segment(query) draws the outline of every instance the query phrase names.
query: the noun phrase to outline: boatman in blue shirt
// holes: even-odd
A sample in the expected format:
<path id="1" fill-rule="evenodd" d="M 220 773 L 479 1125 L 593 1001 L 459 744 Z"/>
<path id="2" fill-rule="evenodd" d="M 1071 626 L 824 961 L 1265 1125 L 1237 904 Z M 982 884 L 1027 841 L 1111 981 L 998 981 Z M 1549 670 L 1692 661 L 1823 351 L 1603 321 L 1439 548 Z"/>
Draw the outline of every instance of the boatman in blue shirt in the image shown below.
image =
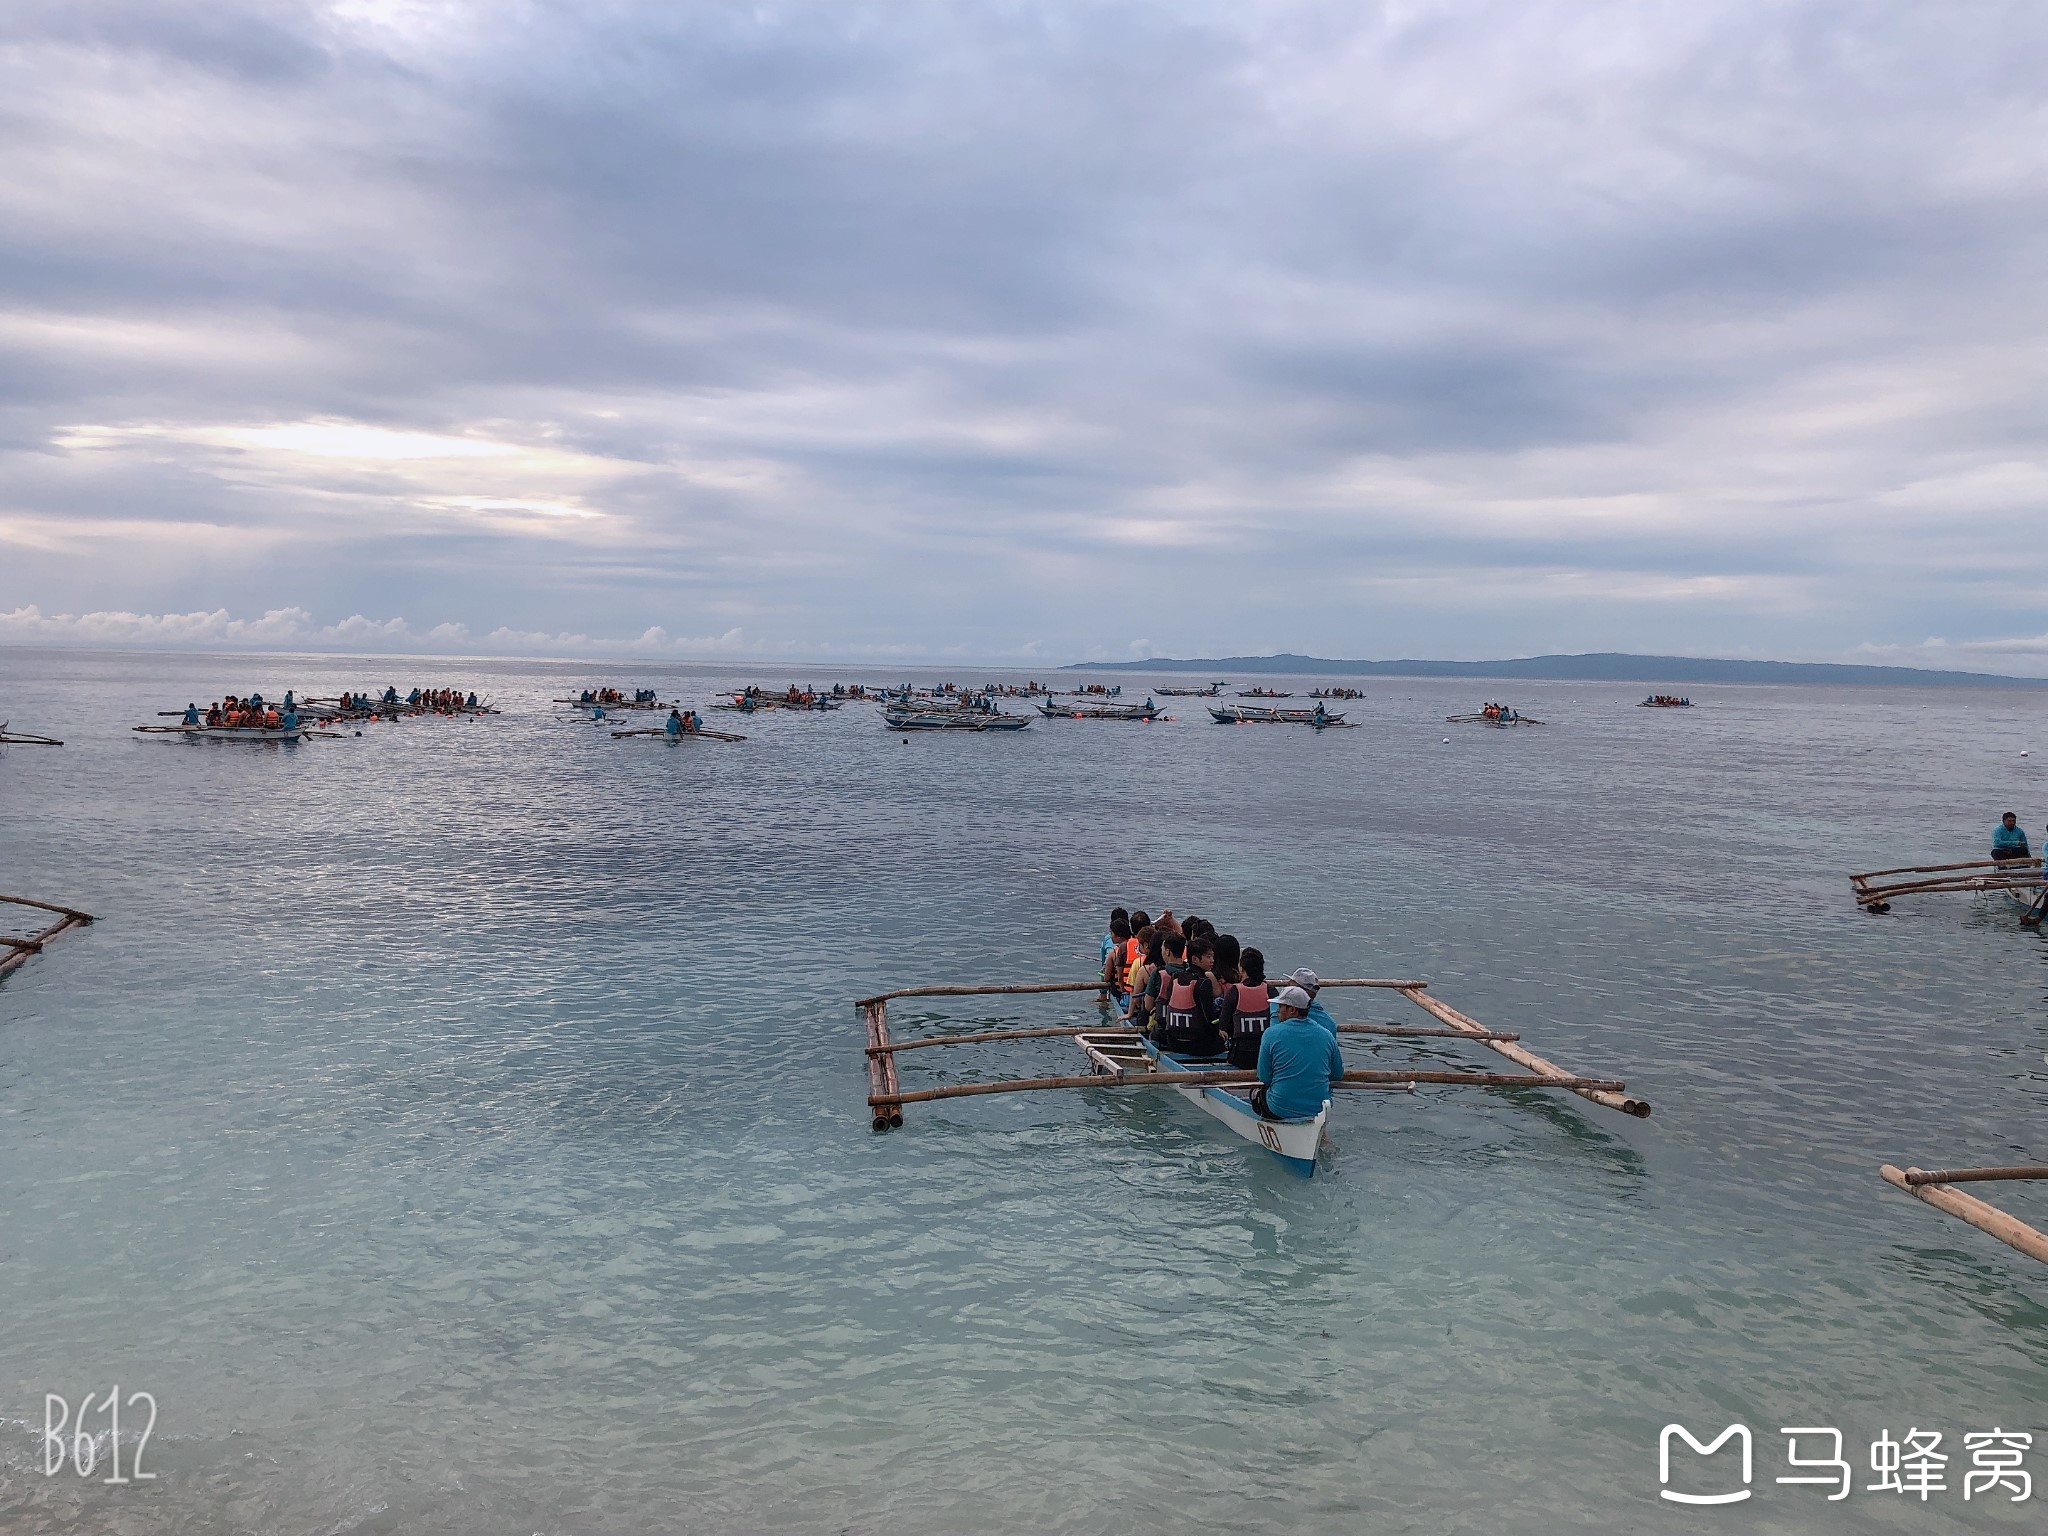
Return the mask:
<path id="1" fill-rule="evenodd" d="M 1321 1028 L 1335 1041 L 1338 1036 L 1337 1024 L 1320 1002 L 1318 996 L 1321 986 L 1318 974 L 1311 969 L 1305 967 L 1298 969 L 1287 978 L 1287 984 L 1302 990 L 1308 998 L 1306 1017 L 1308 1022 Z"/>
<path id="2" fill-rule="evenodd" d="M 1261 1087 L 1254 1092 L 1253 1105 L 1265 1118 L 1280 1120 L 1310 1119 L 1319 1113 L 1334 1084 L 1341 1082 L 1345 1068 L 1336 1037 L 1307 1018 L 1311 1000 L 1302 987 L 1288 986 L 1277 995 L 1274 1022 L 1266 1028 L 1260 1043 L 1257 1073 Z"/>
<path id="3" fill-rule="evenodd" d="M 2031 852 L 2026 833 L 2018 826 L 2016 813 L 2008 811 L 2003 816 L 2000 825 L 1995 828 L 1992 836 L 1991 859 L 1999 862 L 2031 858 Z"/>

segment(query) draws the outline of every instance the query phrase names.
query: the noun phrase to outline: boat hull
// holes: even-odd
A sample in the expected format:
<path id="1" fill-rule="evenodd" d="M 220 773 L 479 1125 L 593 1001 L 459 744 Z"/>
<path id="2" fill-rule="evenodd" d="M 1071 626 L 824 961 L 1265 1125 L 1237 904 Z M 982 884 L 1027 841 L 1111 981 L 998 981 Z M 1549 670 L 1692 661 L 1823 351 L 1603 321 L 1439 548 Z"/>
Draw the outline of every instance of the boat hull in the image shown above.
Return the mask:
<path id="1" fill-rule="evenodd" d="M 1264 723 L 1309 725 L 1319 728 L 1341 726 L 1347 723 L 1343 713 L 1324 711 L 1319 718 L 1315 711 L 1296 708 L 1274 708 L 1247 706 L 1212 707 L 1210 711 L 1213 720 L 1220 724 Z"/>
<path id="2" fill-rule="evenodd" d="M 304 726 L 288 730 L 281 727 L 276 729 L 201 725 L 171 728 L 177 733 L 194 738 L 231 741 L 296 743 L 305 739 L 307 732 Z"/>
<path id="3" fill-rule="evenodd" d="M 1313 1119 L 1277 1121 L 1260 1118 L 1246 1095 L 1221 1086 L 1201 1086 L 1173 1090 L 1244 1140 L 1265 1150 L 1290 1172 L 1302 1177 L 1315 1176 L 1331 1104 L 1327 1099 Z M 1083 1034 L 1077 1042 L 1104 1073 L 1120 1072 L 1127 1066 L 1140 1066 L 1166 1073 L 1214 1070 L 1216 1063 L 1198 1067 L 1179 1061 L 1142 1036 L 1119 1033 L 1095 1039 Z"/>

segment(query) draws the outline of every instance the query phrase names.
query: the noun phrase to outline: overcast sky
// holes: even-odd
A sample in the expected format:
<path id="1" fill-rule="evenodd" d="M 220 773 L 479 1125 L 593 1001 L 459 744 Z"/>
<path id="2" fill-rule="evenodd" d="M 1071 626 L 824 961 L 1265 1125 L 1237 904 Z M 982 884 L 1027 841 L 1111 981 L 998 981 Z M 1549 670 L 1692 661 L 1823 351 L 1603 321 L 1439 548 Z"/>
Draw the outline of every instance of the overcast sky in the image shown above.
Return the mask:
<path id="1" fill-rule="evenodd" d="M 0 643 L 103 641 L 421 650 L 1039 661 L 1266 652 L 1471 658 L 1599 648 L 2048 671 L 2048 84 L 2048 9 L 2035 0 L 1471 0 L 1467 4 L 596 0 L 563 3 L 13 0 L 0 8 Z"/>

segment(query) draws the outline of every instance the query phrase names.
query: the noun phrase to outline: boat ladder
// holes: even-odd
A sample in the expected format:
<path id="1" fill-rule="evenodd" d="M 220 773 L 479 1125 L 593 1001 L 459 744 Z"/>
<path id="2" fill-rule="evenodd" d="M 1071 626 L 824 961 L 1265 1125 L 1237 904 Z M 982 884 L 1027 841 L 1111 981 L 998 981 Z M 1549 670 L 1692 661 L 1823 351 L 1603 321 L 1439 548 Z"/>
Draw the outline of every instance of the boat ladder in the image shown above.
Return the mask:
<path id="1" fill-rule="evenodd" d="M 1126 1030 L 1082 1033 L 1076 1036 L 1076 1042 L 1094 1066 L 1096 1074 L 1120 1076 L 1130 1069 L 1146 1072 L 1153 1070 L 1152 1059 L 1135 1032 Z"/>

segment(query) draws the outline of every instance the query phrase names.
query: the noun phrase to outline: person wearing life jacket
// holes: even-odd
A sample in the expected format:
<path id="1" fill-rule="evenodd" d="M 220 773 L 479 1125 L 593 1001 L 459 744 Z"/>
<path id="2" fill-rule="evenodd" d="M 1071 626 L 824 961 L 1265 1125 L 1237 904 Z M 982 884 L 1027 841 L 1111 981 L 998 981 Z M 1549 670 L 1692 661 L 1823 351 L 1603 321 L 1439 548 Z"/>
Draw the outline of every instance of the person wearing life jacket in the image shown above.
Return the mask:
<path id="1" fill-rule="evenodd" d="M 1168 933 L 1161 944 L 1164 963 L 1151 980 L 1152 1038 L 1162 1050 L 1181 1057 L 1204 1058 L 1220 1055 L 1224 1044 L 1217 1026 L 1213 985 L 1206 973 L 1188 962 L 1187 941 L 1178 933 Z"/>
<path id="2" fill-rule="evenodd" d="M 1242 980 L 1242 948 L 1239 940 L 1232 934 L 1212 934 L 1215 948 L 1215 959 L 1211 974 L 1216 987 L 1220 1005 L 1224 990 Z"/>
<path id="3" fill-rule="evenodd" d="M 1257 1067 L 1261 1040 L 1272 1019 L 1272 990 L 1266 979 L 1264 955 L 1258 948 L 1244 948 L 1240 961 L 1242 979 L 1219 994 L 1219 1027 L 1227 1038 L 1231 1065 L 1241 1070 L 1251 1070 Z"/>
<path id="4" fill-rule="evenodd" d="M 678 740 L 687 728 L 679 709 L 672 708 L 664 727 L 668 740 Z"/>
<path id="5" fill-rule="evenodd" d="M 274 730 L 281 728 L 281 717 L 274 706 L 265 710 L 262 721 L 265 728 Z"/>
<path id="6" fill-rule="evenodd" d="M 1127 968 L 1124 989 L 1126 1017 L 1133 1027 L 1142 1031 L 1147 1028 L 1150 1018 L 1149 989 L 1152 971 L 1159 962 L 1162 931 L 1149 922 L 1134 928 L 1129 951 L 1130 960 Z"/>
<path id="7" fill-rule="evenodd" d="M 1263 1032 L 1256 1067 L 1260 1086 L 1251 1095 L 1254 1108 L 1264 1118 L 1278 1120 L 1310 1119 L 1320 1112 L 1333 1086 L 1343 1079 L 1344 1063 L 1336 1038 L 1308 1021 L 1309 995 L 1299 987 L 1287 986 L 1275 997 L 1275 1021 Z"/>
<path id="8" fill-rule="evenodd" d="M 1123 919 L 1128 930 L 1129 912 L 1121 907 L 1115 907 L 1110 914 L 1109 925 L 1101 942 L 1100 962 L 1104 967 L 1108 965 L 1113 950 L 1118 941 L 1116 930 L 1117 920 Z"/>
<path id="9" fill-rule="evenodd" d="M 1124 978 L 1127 968 L 1131 932 L 1128 913 L 1119 907 L 1111 916 L 1108 932 L 1104 939 L 1101 975 L 1104 990 L 1110 1000 L 1122 1011 Z"/>

